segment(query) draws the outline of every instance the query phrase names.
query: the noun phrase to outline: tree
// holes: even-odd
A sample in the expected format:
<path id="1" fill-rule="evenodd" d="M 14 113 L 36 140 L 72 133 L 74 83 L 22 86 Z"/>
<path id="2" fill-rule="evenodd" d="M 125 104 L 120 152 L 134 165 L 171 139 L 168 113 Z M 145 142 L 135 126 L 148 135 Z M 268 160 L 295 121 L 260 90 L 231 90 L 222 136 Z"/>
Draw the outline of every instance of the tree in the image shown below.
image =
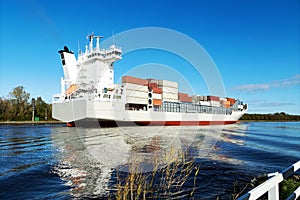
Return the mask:
<path id="1" fill-rule="evenodd" d="M 48 107 L 47 103 L 44 102 L 41 97 L 37 97 L 37 99 L 35 101 L 35 116 L 40 117 L 40 119 L 45 120 L 43 119 L 48 119 Z"/>
<path id="2" fill-rule="evenodd" d="M 10 118 L 12 107 L 10 103 L 7 99 L 4 99 L 0 98 L 0 120 L 2 121 L 6 121 Z"/>
<path id="3" fill-rule="evenodd" d="M 11 115 L 8 120 L 30 120 L 31 112 L 30 105 L 28 101 L 30 97 L 30 94 L 25 91 L 23 86 L 17 86 L 17 87 L 13 89 L 13 91 L 9 93 L 9 101 L 13 109 L 8 111 L 12 114 Z"/>

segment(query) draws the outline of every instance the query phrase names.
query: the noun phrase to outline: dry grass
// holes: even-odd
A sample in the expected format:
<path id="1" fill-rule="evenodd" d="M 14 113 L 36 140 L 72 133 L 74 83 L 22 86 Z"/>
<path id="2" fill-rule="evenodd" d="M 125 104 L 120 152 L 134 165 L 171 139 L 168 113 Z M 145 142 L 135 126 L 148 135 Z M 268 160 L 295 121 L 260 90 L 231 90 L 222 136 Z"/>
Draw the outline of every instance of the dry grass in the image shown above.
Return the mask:
<path id="1" fill-rule="evenodd" d="M 143 172 L 143 168 L 141 166 L 141 161 L 136 159 L 132 161 L 128 167 L 128 172 L 125 177 L 121 178 L 121 176 L 117 173 L 117 188 L 116 199 L 120 200 L 123 199 L 128 199 L 132 200 L 139 199 L 143 199 L 172 198 L 172 199 L 181 197 L 186 196 L 191 196 L 194 194 L 196 182 L 196 178 L 199 171 L 199 167 L 195 164 L 194 160 L 187 156 L 186 152 L 176 151 L 172 147 L 170 151 L 165 153 L 165 155 L 159 157 L 156 155 L 153 157 L 152 170 L 151 172 Z M 194 185 L 192 189 L 183 189 L 183 185 L 185 184 L 189 177 L 191 178 L 193 170 L 194 172 L 193 183 Z"/>

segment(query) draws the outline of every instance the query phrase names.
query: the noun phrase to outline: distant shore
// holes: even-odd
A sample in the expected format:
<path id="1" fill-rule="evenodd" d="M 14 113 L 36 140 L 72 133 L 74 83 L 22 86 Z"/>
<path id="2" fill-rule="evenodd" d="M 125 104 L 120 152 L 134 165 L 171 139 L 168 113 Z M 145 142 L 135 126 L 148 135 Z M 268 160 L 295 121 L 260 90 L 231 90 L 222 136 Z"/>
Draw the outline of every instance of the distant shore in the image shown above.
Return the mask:
<path id="1" fill-rule="evenodd" d="M 65 122 L 58 121 L 52 120 L 50 121 L 4 121 L 0 122 L 0 125 L 17 125 L 32 124 L 42 124 L 40 125 L 45 124 L 65 124 Z"/>
<path id="2" fill-rule="evenodd" d="M 240 123 L 249 122 L 299 122 L 299 120 L 239 120 Z"/>

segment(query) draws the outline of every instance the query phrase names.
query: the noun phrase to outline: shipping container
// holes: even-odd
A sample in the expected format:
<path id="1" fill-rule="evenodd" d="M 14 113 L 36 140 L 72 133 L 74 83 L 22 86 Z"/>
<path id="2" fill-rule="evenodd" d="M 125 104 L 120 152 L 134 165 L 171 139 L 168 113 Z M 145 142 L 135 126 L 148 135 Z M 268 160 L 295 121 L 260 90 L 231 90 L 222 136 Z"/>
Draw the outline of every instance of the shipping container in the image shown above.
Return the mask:
<path id="1" fill-rule="evenodd" d="M 176 82 L 174 82 L 166 80 L 158 80 L 158 86 L 161 87 L 165 87 L 178 88 L 178 83 Z"/>
<path id="2" fill-rule="evenodd" d="M 156 83 L 152 83 L 150 82 L 149 81 L 148 86 L 150 89 L 154 88 L 158 88 L 158 84 Z"/>
<path id="3" fill-rule="evenodd" d="M 220 97 L 216 96 L 207 96 L 207 100 L 210 101 L 218 101 L 219 102 L 220 101 Z"/>
<path id="4" fill-rule="evenodd" d="M 231 106 L 235 104 L 234 103 L 237 101 L 233 98 L 228 98 L 227 96 L 227 101 L 229 101 Z"/>
<path id="5" fill-rule="evenodd" d="M 122 83 L 129 83 L 141 85 L 146 86 L 148 86 L 148 82 L 147 80 L 134 77 L 128 76 L 123 76 L 122 79 Z"/>
<path id="6" fill-rule="evenodd" d="M 201 105 L 210 106 L 211 105 L 210 102 L 206 101 L 200 101 L 199 104 Z"/>
<path id="7" fill-rule="evenodd" d="M 178 96 L 180 100 L 180 98 L 188 97 L 188 94 L 184 93 L 182 93 L 178 92 Z"/>
<path id="8" fill-rule="evenodd" d="M 165 93 L 172 93 L 177 95 L 178 97 L 178 88 L 174 88 L 165 86 L 162 87 L 162 92 Z"/>
<path id="9" fill-rule="evenodd" d="M 131 90 L 127 89 L 126 92 L 126 96 L 130 97 L 130 96 L 134 97 L 143 98 L 148 98 L 148 92 L 133 90 Z"/>
<path id="10" fill-rule="evenodd" d="M 160 99 L 153 99 L 153 105 L 156 106 L 161 106 L 162 104 L 162 100 Z"/>
<path id="11" fill-rule="evenodd" d="M 158 80 L 157 79 L 149 78 L 150 79 L 145 79 L 150 83 L 154 83 L 158 84 Z"/>
<path id="12" fill-rule="evenodd" d="M 163 99 L 167 98 L 165 99 L 171 99 L 178 100 L 178 94 L 170 93 L 162 93 L 162 95 Z"/>
<path id="13" fill-rule="evenodd" d="M 218 107 L 220 107 L 220 102 L 218 101 L 209 101 L 211 106 Z"/>
<path id="14" fill-rule="evenodd" d="M 123 83 L 124 88 L 128 90 L 133 90 L 137 91 L 148 92 L 148 86 L 139 85 L 137 84 L 127 83 Z"/>
<path id="15" fill-rule="evenodd" d="M 178 99 L 182 102 L 189 102 L 189 103 L 193 102 L 192 96 L 191 98 L 188 94 L 184 93 L 178 93 Z"/>
<path id="16" fill-rule="evenodd" d="M 162 94 L 152 93 L 152 98 L 155 99 L 162 99 Z"/>
<path id="17" fill-rule="evenodd" d="M 178 100 L 177 99 L 163 98 L 163 101 L 166 102 L 178 102 Z"/>
<path id="18" fill-rule="evenodd" d="M 204 101 L 204 97 L 205 96 L 196 95 L 192 96 L 192 98 L 193 102 L 198 104 L 200 100 L 201 101 Z"/>
<path id="19" fill-rule="evenodd" d="M 193 102 L 192 97 L 187 97 L 179 99 L 181 102 L 185 102 L 192 103 Z"/>
<path id="20" fill-rule="evenodd" d="M 230 107 L 230 101 L 227 101 L 227 99 L 225 100 L 221 100 L 220 102 L 223 107 L 228 108 Z"/>
<path id="21" fill-rule="evenodd" d="M 157 87 L 155 88 L 156 87 L 152 88 L 153 93 L 162 94 L 162 89 Z"/>

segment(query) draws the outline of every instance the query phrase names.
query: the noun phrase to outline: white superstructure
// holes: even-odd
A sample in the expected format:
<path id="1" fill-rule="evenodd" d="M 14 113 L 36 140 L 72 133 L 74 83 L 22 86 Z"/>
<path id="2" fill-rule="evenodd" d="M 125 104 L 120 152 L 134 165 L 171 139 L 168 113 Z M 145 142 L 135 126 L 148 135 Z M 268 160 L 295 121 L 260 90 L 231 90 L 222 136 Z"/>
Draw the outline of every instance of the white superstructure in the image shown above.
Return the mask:
<path id="1" fill-rule="evenodd" d="M 65 45 L 64 49 L 59 51 L 61 58 L 64 76 L 61 80 L 61 93 L 53 96 L 53 107 L 52 112 L 53 118 L 66 122 L 71 122 L 83 120 L 97 119 L 103 123 L 112 123 L 116 125 L 121 125 L 133 122 L 140 125 L 145 125 L 149 124 L 158 125 L 198 125 L 221 124 L 235 123 L 247 111 L 247 105 L 238 100 L 230 98 L 221 98 L 213 96 L 195 96 L 191 97 L 178 91 L 178 83 L 166 80 L 143 79 L 127 76 L 122 77 L 122 84 L 114 84 L 114 68 L 113 63 L 121 58 L 122 49 L 112 44 L 109 49 L 100 49 L 100 39 L 103 36 L 88 35 L 89 43 L 86 47 L 85 52 L 79 52 L 78 59 Z M 94 40 L 96 40 L 96 46 L 94 49 Z"/>

